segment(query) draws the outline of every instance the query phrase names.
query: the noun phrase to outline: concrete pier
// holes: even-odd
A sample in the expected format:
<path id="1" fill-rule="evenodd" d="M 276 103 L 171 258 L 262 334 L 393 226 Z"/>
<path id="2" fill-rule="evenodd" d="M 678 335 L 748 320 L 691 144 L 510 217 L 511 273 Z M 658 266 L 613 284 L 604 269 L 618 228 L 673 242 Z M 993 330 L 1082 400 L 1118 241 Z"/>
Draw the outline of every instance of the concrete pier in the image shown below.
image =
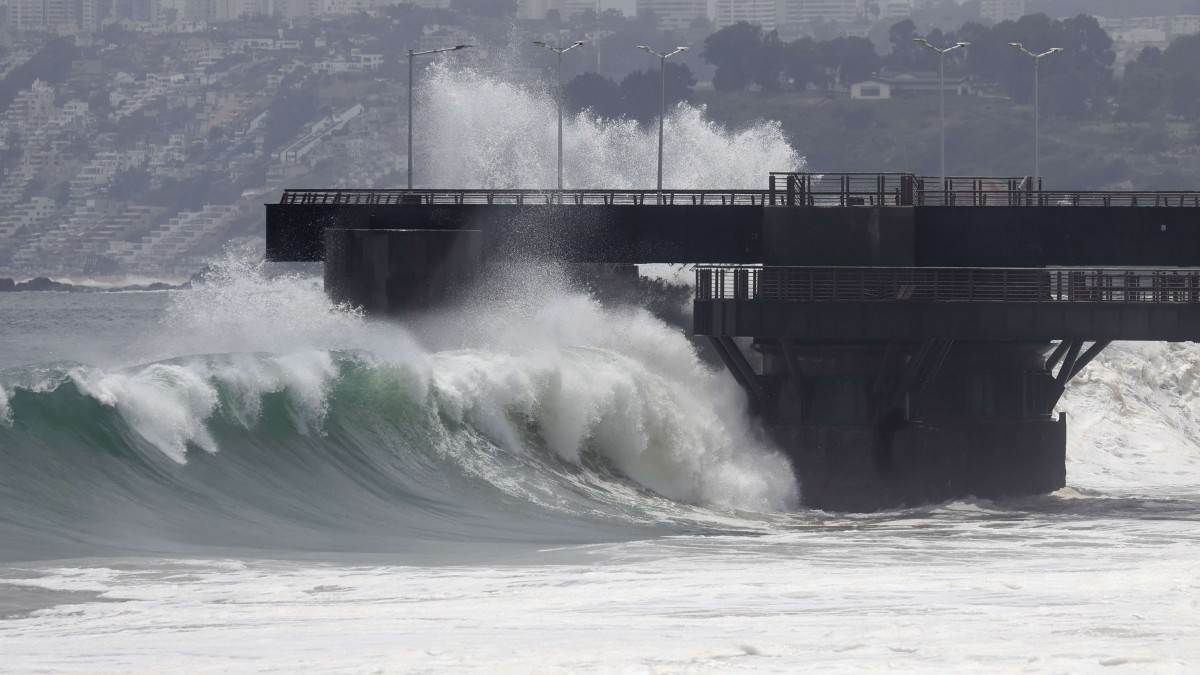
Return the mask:
<path id="1" fill-rule="evenodd" d="M 324 233 L 325 265 L 325 290 L 332 299 L 359 307 L 369 314 L 391 316 L 414 311 L 426 310 L 452 303 L 464 292 L 483 266 L 483 236 L 478 230 L 327 229 Z"/>
<path id="2" fill-rule="evenodd" d="M 1052 492 L 1065 484 L 1066 421 L 1053 412 L 1067 385 L 1113 340 L 1200 341 L 1200 192 L 1048 192 L 1028 177 L 929 180 L 909 174 L 772 174 L 764 190 L 675 190 L 659 191 L 617 190 L 533 191 L 509 190 L 296 190 L 267 208 L 267 252 L 272 261 L 326 261 L 326 285 L 330 296 L 384 316 L 451 304 L 485 263 L 510 255 L 562 262 L 578 277 L 597 280 L 595 291 L 628 298 L 638 263 L 697 264 L 691 334 L 706 338 L 793 466 L 805 505 L 832 510 L 869 511 L 971 496 L 991 498 Z"/>

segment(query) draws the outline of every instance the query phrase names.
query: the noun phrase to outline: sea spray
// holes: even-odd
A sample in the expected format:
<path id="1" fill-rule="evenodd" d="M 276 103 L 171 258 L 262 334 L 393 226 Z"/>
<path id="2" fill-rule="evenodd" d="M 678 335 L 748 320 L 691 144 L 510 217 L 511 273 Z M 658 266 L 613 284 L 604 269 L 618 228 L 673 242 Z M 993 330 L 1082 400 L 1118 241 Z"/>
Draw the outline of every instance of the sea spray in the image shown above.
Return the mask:
<path id="1" fill-rule="evenodd" d="M 172 293 L 162 321 L 138 340 L 133 367 L 104 369 L 78 364 L 45 364 L 0 372 L 0 538 L 6 559 L 146 551 L 187 553 L 212 547 L 282 551 L 423 551 L 434 541 L 587 542 L 648 536 L 652 527 L 731 522 L 714 510 L 793 510 L 799 501 L 788 462 L 767 444 L 746 411 L 745 398 L 728 377 L 703 365 L 683 333 L 635 307 L 604 307 L 575 287 L 559 265 L 537 260 L 511 261 L 458 308 L 395 322 L 376 321 L 327 298 L 317 277 L 274 273 L 243 249 L 220 258 L 193 288 Z M 554 182 L 554 100 L 537 84 L 516 85 L 477 72 L 436 66 L 421 79 L 417 183 L 442 187 L 548 187 Z M 682 104 L 667 119 L 666 174 L 667 187 L 752 188 L 764 185 L 766 172 L 804 166 L 774 122 L 731 131 L 704 120 L 703 110 Z M 656 135 L 628 120 L 599 120 L 585 112 L 566 121 L 568 186 L 649 188 L 654 184 Z"/>
<path id="2" fill-rule="evenodd" d="M 1200 361 L 1200 345 L 1189 343 L 1114 343 L 1071 382 L 1058 409 L 1068 416 L 1068 484 L 1103 490 L 1193 485 L 1200 470 L 1200 388 L 1197 381 L 1197 365 Z"/>
<path id="3" fill-rule="evenodd" d="M 444 188 L 548 188 L 557 185 L 557 114 L 555 100 L 536 85 L 512 83 L 476 69 L 441 63 L 432 65 L 422 79 L 418 92 L 417 121 L 420 131 L 415 180 L 418 186 Z M 682 103 L 670 110 L 665 121 L 664 187 L 668 189 L 765 189 L 769 171 L 800 171 L 805 160 L 790 146 L 778 122 L 763 122 L 733 131 L 706 119 L 704 108 Z M 564 185 L 569 188 L 620 189 L 652 189 L 657 182 L 657 129 L 646 129 L 630 119 L 602 120 L 585 111 L 564 119 Z"/>
<path id="4" fill-rule="evenodd" d="M 0 502 L 12 508 L 4 535 L 32 550 L 82 554 L 110 547 L 225 545 L 374 550 L 420 539 L 501 537 L 589 539 L 622 524 L 716 518 L 692 507 L 771 511 L 794 509 L 798 500 L 787 462 L 762 441 L 735 386 L 700 363 L 684 334 L 637 308 L 608 308 L 559 282 L 566 278 L 551 265 L 530 265 L 494 279 L 480 301 L 403 324 L 373 321 L 328 301 L 314 278 L 266 275 L 264 267 L 233 258 L 218 262 L 208 280 L 172 295 L 164 322 L 146 335 L 164 359 L 116 371 L 68 364 L 0 372 L 14 424 L 0 428 L 0 445 L 14 450 L 0 456 Z M 59 518 L 32 531 L 23 522 Z"/>

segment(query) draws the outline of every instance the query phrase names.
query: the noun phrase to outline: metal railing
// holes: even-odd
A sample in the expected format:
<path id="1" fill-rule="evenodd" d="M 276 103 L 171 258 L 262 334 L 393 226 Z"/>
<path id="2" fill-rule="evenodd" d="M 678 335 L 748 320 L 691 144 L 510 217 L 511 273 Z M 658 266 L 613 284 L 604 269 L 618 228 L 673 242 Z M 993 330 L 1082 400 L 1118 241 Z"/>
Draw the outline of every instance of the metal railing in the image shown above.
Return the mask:
<path id="1" fill-rule="evenodd" d="M 995 191 L 968 192 L 962 191 L 943 193 L 927 191 L 920 191 L 917 196 L 917 206 L 1029 206 L 1122 207 L 1200 207 L 1200 192 L 1191 191 L 1157 192 L 1129 191 L 1013 191 L 1009 192 Z"/>
<path id="2" fill-rule="evenodd" d="M 912 205 L 917 187 L 917 177 L 907 173 L 840 173 L 830 174 L 773 172 L 768 175 L 772 205 L 803 206 L 893 206 Z"/>
<path id="3" fill-rule="evenodd" d="M 1200 270 L 1100 269 L 816 267 L 698 267 L 696 271 L 696 300 L 779 300 L 805 302 L 1122 302 L 1200 304 Z"/>
<path id="4" fill-rule="evenodd" d="M 519 205 L 654 205 L 660 203 L 667 205 L 733 205 L 762 206 L 769 202 L 769 190 L 665 190 L 661 192 L 654 190 L 566 190 L 448 189 L 426 190 L 290 189 L 284 192 L 279 203 L 293 205 L 482 205 L 502 204 Z"/>
<path id="5" fill-rule="evenodd" d="M 770 205 L 798 206 L 1069 206 L 1200 207 L 1200 191 L 1045 191 L 1040 180 L 1035 181 L 1029 177 L 1003 177 L 969 176 L 947 177 L 944 183 L 938 178 L 905 173 L 842 173 L 828 174 L 775 172 L 769 175 Z"/>
<path id="6" fill-rule="evenodd" d="M 603 190 L 430 189 L 418 190 L 390 189 L 291 189 L 284 191 L 279 203 L 290 205 L 553 205 L 669 205 L 822 206 L 839 207 L 862 206 L 1015 206 L 1183 207 L 1200 208 L 1200 191 L 1046 191 L 1026 177 L 948 177 L 943 184 L 940 179 L 901 173 L 868 174 L 864 173 L 819 174 L 805 173 L 771 173 L 768 190 L 715 189 L 693 190 Z"/>

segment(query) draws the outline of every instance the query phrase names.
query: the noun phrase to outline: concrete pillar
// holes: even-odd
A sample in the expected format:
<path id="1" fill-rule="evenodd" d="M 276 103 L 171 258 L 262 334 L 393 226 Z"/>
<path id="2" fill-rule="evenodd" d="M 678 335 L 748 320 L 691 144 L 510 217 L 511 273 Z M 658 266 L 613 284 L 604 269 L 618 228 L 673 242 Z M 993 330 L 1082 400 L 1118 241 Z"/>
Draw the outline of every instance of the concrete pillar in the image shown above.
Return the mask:
<path id="1" fill-rule="evenodd" d="M 407 312 L 434 309 L 453 302 L 469 285 L 483 265 L 483 236 L 479 230 L 393 230 L 371 229 L 326 229 L 325 234 L 325 290 L 332 299 L 361 307 L 369 315 L 393 316 Z"/>

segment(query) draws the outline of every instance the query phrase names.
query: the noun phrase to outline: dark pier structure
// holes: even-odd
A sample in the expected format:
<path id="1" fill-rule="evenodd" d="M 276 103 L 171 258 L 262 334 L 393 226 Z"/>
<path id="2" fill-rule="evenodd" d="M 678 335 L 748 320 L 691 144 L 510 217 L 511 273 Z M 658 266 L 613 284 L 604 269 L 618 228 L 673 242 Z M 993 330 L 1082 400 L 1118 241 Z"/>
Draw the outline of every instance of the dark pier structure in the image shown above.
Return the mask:
<path id="1" fill-rule="evenodd" d="M 326 289 L 333 296 L 379 314 L 397 314 L 452 301 L 481 269 L 510 255 L 535 255 L 602 271 L 646 263 L 695 264 L 694 334 L 708 339 L 793 464 L 805 505 L 831 510 L 866 511 L 973 495 L 988 498 L 1046 493 L 1065 486 L 1066 419 L 1052 413 L 1067 384 L 1114 340 L 1194 341 L 1200 338 L 1200 192 L 1047 192 L 1029 178 L 923 178 L 909 174 L 772 174 L 765 190 L 612 191 L 398 190 L 288 190 L 280 203 L 267 205 L 267 256 L 272 261 L 325 261 Z"/>

